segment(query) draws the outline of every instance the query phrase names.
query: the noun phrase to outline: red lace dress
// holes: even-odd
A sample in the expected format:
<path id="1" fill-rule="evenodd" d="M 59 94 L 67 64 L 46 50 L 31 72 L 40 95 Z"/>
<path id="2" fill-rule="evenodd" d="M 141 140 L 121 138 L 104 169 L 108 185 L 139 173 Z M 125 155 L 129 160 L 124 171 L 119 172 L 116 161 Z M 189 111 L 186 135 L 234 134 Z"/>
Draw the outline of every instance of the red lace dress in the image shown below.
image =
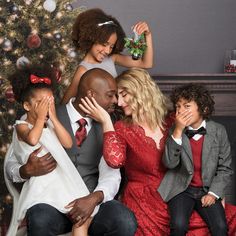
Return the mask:
<path id="1" fill-rule="evenodd" d="M 125 186 L 122 198 L 123 203 L 133 211 L 138 221 L 138 228 L 135 236 L 165 236 L 169 235 L 169 218 L 167 205 L 162 199 L 157 191 L 157 189 L 165 173 L 166 169 L 162 164 L 161 159 L 168 130 L 168 129 L 172 122 L 168 121 L 163 132 L 163 136 L 160 142 L 160 148 L 157 149 L 156 144 L 152 138 L 145 136 L 145 133 L 142 127 L 135 125 L 129 125 L 119 120 L 115 125 L 116 132 L 112 131 L 104 133 L 104 157 L 109 166 L 116 168 L 124 166 L 127 182 Z M 210 236 L 210 234 L 205 223 L 196 211 L 191 216 L 188 236 Z M 229 226 L 229 236 L 236 236 L 236 207 L 231 205 L 226 205 L 226 213 Z"/>

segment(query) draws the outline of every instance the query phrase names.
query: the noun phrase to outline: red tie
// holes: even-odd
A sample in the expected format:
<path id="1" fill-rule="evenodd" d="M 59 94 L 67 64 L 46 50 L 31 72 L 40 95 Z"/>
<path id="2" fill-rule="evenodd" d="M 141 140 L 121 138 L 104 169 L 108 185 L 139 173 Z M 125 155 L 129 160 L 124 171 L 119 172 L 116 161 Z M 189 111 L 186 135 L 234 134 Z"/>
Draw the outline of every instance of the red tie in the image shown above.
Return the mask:
<path id="1" fill-rule="evenodd" d="M 82 118 L 76 122 L 79 124 L 79 128 L 77 130 L 75 134 L 77 145 L 77 146 L 81 146 L 82 143 L 86 137 L 87 133 L 87 131 L 85 127 L 87 125 L 87 121 L 84 119 Z"/>

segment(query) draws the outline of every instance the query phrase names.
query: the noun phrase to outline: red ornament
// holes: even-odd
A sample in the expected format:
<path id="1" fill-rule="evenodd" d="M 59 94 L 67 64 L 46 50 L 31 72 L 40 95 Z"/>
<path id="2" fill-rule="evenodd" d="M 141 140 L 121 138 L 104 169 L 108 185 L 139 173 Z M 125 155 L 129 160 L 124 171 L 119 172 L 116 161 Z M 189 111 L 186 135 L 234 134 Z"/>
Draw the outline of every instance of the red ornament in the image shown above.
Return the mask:
<path id="1" fill-rule="evenodd" d="M 8 102 L 15 102 L 14 94 L 12 88 L 10 87 L 8 88 L 7 88 L 5 92 L 5 96 Z"/>
<path id="2" fill-rule="evenodd" d="M 228 64 L 226 65 L 225 66 L 225 72 L 228 73 L 236 73 L 236 66 L 232 64 Z"/>
<path id="3" fill-rule="evenodd" d="M 30 48 L 36 48 L 40 47 L 41 43 L 41 41 L 40 37 L 36 34 L 30 34 L 27 39 L 27 46 Z"/>

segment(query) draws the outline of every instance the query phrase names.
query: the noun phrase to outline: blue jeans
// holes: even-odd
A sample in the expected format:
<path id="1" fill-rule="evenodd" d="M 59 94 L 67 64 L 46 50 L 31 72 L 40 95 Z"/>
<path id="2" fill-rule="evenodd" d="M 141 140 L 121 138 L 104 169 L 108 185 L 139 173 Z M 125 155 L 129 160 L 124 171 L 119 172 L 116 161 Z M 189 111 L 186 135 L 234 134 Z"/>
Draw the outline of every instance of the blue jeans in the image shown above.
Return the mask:
<path id="1" fill-rule="evenodd" d="M 227 228 L 227 223 L 225 215 L 225 212 L 220 200 L 217 200 L 216 203 L 208 207 L 202 207 L 201 201 L 201 197 L 207 194 L 202 188 L 192 187 L 188 187 L 185 191 L 179 194 L 169 201 L 168 204 L 170 215 L 170 230 L 171 228 L 170 235 L 173 236 L 184 236 L 188 231 L 189 220 L 192 213 L 194 209 L 196 210 L 206 223 L 210 231 L 212 236 L 227 236 L 228 226 Z"/>
<path id="2" fill-rule="evenodd" d="M 93 218 L 92 222 L 89 228 L 89 235 L 94 236 L 134 236 L 137 226 L 136 218 L 132 212 L 126 207 L 121 203 L 115 200 L 113 200 L 102 204 L 101 205 L 97 214 Z M 52 206 L 45 204 L 38 204 L 28 209 L 26 216 L 27 222 L 27 236 L 54 236 L 66 233 L 71 231 L 72 225 L 71 221 L 67 217 L 66 215 L 60 212 Z"/>

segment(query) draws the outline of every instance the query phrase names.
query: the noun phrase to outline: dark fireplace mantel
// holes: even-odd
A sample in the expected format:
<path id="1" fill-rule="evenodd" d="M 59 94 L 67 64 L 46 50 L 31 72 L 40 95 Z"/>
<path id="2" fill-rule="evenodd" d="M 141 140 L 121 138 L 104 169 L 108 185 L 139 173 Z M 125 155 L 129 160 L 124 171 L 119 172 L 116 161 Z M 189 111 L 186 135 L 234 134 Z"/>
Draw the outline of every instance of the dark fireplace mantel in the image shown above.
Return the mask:
<path id="1" fill-rule="evenodd" d="M 206 86 L 211 92 L 214 97 L 215 103 L 215 116 L 236 116 L 236 74 L 158 74 L 153 76 L 152 76 L 156 81 L 161 90 L 166 94 L 170 94 L 173 88 L 190 82 L 195 83 L 200 83 Z"/>

